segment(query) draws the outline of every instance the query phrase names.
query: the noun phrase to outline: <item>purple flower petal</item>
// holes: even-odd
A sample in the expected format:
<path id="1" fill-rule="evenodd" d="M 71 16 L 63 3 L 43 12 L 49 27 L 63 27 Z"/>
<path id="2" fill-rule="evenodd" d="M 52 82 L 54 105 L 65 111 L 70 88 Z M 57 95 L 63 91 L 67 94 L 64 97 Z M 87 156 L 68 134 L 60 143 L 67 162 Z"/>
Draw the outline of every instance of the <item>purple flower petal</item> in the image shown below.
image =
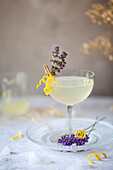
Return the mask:
<path id="1" fill-rule="evenodd" d="M 60 139 L 58 139 L 58 143 L 62 143 L 62 140 Z"/>
<path id="2" fill-rule="evenodd" d="M 55 51 L 59 51 L 59 46 L 57 46 L 55 47 L 54 48 Z"/>

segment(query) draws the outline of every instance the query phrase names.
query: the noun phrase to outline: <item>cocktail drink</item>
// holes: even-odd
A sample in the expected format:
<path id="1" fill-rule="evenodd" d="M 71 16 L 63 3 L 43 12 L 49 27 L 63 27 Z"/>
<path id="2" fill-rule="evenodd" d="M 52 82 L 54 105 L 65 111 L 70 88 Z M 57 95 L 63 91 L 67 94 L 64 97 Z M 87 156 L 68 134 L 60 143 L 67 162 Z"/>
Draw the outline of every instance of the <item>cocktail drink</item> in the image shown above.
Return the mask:
<path id="1" fill-rule="evenodd" d="M 52 83 L 51 86 L 53 89 L 53 90 L 50 94 L 51 97 L 58 102 L 62 103 L 67 105 L 68 118 L 69 126 L 69 130 L 71 133 L 72 129 L 71 120 L 71 116 L 73 109 L 73 104 L 75 104 L 81 102 L 89 96 L 93 88 L 94 84 L 94 73 L 90 71 L 84 71 L 80 70 L 82 71 L 69 72 L 71 71 L 65 71 L 61 74 L 63 75 L 56 76 L 57 83 Z"/>
<path id="2" fill-rule="evenodd" d="M 71 118 L 73 110 L 73 105 L 77 103 L 81 102 L 87 98 L 90 94 L 93 88 L 94 84 L 94 78 L 95 74 L 92 72 L 87 70 L 83 70 L 75 71 L 76 70 L 70 71 L 66 71 L 64 70 L 66 63 L 66 56 L 68 55 L 64 50 L 60 55 L 59 51 L 59 47 L 57 45 L 52 52 L 52 59 L 50 60 L 52 64 L 51 69 L 47 65 L 43 65 L 45 73 L 45 74 L 42 78 L 37 85 L 37 90 L 41 84 L 45 82 L 45 86 L 43 90 L 46 95 L 50 95 L 54 100 L 63 104 L 66 104 L 67 108 L 68 118 L 68 130 L 66 129 L 60 129 L 60 123 L 59 122 L 58 128 L 59 130 L 55 130 L 55 136 L 52 131 L 50 134 L 46 134 L 46 137 L 50 136 L 50 141 L 53 142 L 61 144 L 64 146 L 68 146 L 75 145 L 79 146 L 80 145 L 85 145 L 86 141 L 87 143 L 89 138 L 89 135 L 94 129 L 94 126 L 102 119 L 98 120 L 98 117 L 96 118 L 95 123 L 86 128 L 81 125 L 80 129 L 82 126 L 83 130 L 81 129 L 76 131 L 75 124 L 72 129 L 72 127 Z M 63 128 L 65 123 L 63 121 Z"/>
<path id="3" fill-rule="evenodd" d="M 75 76 L 71 77 L 72 76 L 68 77 L 69 76 L 65 77 L 66 76 L 57 78 L 57 82 L 60 84 L 55 83 L 57 84 L 52 84 L 53 90 L 50 94 L 53 99 L 61 103 L 65 104 L 70 105 L 78 103 L 82 101 L 86 98 L 88 97 L 92 90 L 94 84 L 93 80 L 88 79 L 84 77 L 79 77 Z"/>
<path id="4" fill-rule="evenodd" d="M 65 71 L 63 70 L 66 64 L 66 56 L 68 55 L 64 50 L 60 55 L 59 52 L 59 48 L 57 45 L 52 52 L 52 60 L 50 60 L 52 63 L 51 71 L 48 66 L 49 65 L 44 65 L 45 75 L 39 82 L 38 86 L 37 84 L 37 90 L 43 81 L 44 84 L 45 82 L 45 86 L 44 91 L 46 95 L 50 95 L 53 99 L 59 102 L 67 105 L 68 118 L 69 126 L 69 130 L 70 134 L 72 132 L 71 117 L 73 109 L 73 104 L 75 104 L 81 102 L 89 96 L 93 88 L 94 84 L 94 73 L 90 71 L 85 70 L 75 71 Z"/>

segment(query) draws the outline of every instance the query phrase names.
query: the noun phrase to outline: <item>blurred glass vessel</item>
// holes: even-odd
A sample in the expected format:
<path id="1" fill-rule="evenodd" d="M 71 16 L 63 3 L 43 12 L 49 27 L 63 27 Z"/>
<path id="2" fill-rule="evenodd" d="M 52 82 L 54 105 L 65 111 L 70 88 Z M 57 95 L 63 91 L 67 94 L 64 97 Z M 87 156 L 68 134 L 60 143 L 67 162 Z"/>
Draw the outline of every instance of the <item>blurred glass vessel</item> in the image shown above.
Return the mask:
<path id="1" fill-rule="evenodd" d="M 29 102 L 28 102 L 26 94 L 27 94 L 27 77 L 26 73 L 22 72 L 12 73 L 8 72 L 10 73 L 6 73 L 0 76 L 1 86 L 1 101 L 0 106 L 1 110 L 3 113 L 14 114 L 18 114 L 27 112 L 29 109 Z"/>

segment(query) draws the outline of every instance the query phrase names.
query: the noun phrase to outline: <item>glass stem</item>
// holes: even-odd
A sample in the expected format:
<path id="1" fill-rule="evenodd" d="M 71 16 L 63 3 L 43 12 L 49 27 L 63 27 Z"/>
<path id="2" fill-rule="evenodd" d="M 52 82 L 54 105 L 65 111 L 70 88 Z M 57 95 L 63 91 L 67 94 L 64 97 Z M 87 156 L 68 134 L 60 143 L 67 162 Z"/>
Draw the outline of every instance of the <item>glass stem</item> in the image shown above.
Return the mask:
<path id="1" fill-rule="evenodd" d="M 69 133 L 72 133 L 72 124 L 71 120 L 73 108 L 73 105 L 67 105 L 67 109 L 68 119 L 68 125 Z"/>

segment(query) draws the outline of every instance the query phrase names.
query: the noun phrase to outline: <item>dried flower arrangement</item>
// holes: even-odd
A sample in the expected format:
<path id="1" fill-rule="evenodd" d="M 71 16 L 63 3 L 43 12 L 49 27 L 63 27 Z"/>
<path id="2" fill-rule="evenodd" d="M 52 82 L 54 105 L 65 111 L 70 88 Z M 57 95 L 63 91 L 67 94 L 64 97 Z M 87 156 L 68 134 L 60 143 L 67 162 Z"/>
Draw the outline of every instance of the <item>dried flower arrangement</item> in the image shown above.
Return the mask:
<path id="1" fill-rule="evenodd" d="M 93 40 L 89 40 L 88 42 L 83 43 L 82 48 L 82 52 L 87 55 L 90 56 L 101 56 L 102 59 L 103 55 L 105 57 L 110 61 L 113 62 L 113 43 L 111 37 L 110 39 L 110 34 L 103 34 L 97 37 Z M 110 26 L 113 31 L 113 0 L 109 0 L 107 4 L 99 4 L 101 3 L 93 4 L 91 9 L 86 12 L 86 14 L 92 21 L 94 23 L 98 24 L 99 26 L 103 26 L 101 25 L 106 24 Z M 112 35 L 112 30 L 111 33 Z"/>

